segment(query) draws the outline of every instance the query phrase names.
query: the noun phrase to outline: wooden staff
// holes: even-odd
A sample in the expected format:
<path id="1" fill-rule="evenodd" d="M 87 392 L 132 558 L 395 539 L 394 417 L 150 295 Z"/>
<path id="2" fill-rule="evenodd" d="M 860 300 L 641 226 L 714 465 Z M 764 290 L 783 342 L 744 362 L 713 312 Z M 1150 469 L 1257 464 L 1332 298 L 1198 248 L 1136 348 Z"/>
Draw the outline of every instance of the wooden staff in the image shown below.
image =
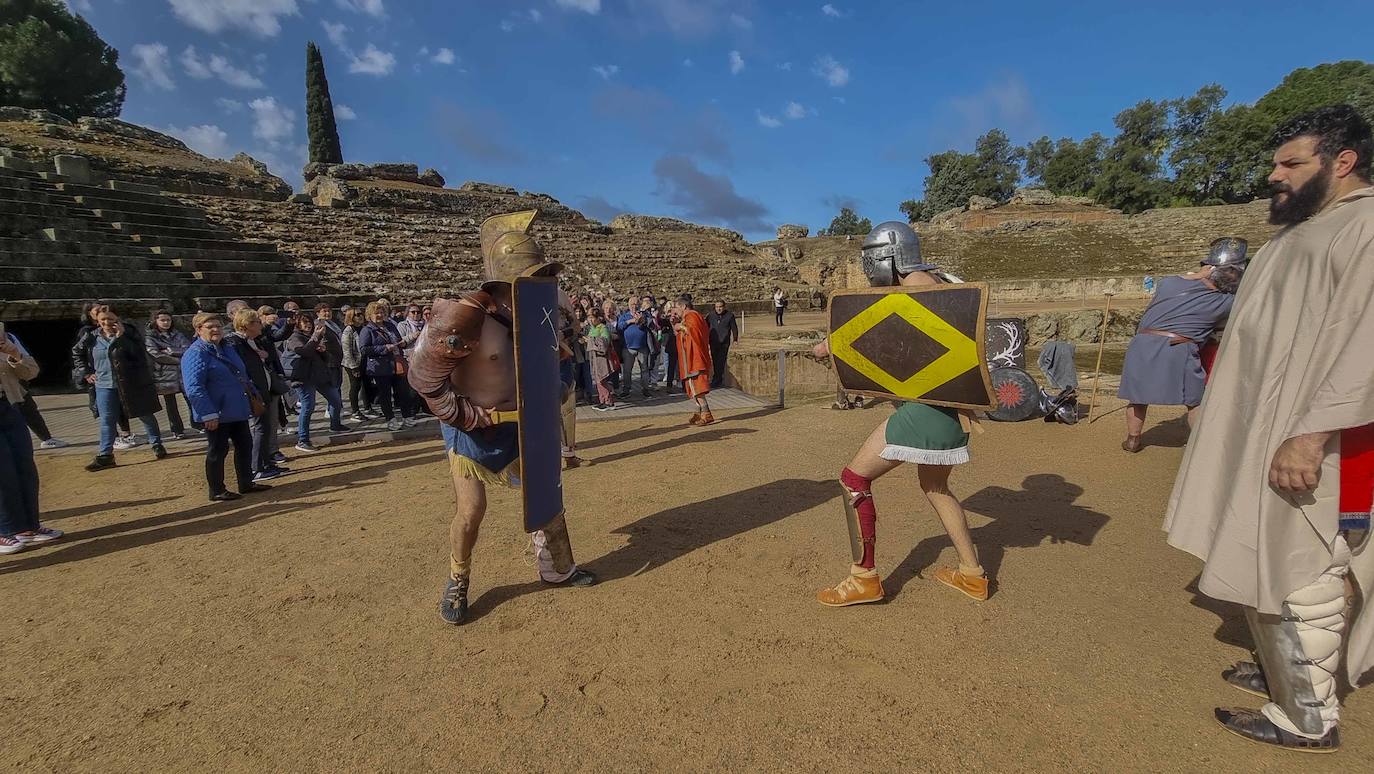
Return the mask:
<path id="1" fill-rule="evenodd" d="M 1094 381 L 1090 400 L 1090 404 L 1086 418 L 1091 418 L 1095 407 L 1101 373 L 1101 365 L 1110 311 L 1110 301 L 1115 292 L 1111 287 L 1105 291 L 1106 300 L 1101 329 L 1099 335 L 1099 344 L 1096 359 Z"/>

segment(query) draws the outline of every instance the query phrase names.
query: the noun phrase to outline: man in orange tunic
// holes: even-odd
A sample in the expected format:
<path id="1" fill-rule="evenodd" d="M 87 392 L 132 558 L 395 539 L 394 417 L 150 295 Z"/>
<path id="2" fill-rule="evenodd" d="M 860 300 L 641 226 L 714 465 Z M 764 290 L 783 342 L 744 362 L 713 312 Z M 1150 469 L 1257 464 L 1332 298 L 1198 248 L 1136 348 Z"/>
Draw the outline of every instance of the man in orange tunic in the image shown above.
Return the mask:
<path id="1" fill-rule="evenodd" d="M 710 390 L 710 381 L 712 366 L 709 344 L 709 328 L 703 316 L 693 308 L 691 295 L 683 294 L 675 303 L 675 325 L 679 373 L 685 392 L 697 403 L 697 411 L 689 421 L 690 425 L 703 426 L 714 422 L 706 397 Z"/>

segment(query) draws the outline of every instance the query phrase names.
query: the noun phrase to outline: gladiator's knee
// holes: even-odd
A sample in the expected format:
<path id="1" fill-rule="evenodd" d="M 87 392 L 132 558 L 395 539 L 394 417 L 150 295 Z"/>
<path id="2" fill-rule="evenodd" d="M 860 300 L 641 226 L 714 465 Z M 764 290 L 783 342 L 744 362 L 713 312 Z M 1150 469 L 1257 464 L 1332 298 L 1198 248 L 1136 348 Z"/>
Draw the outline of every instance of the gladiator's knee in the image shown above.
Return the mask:
<path id="1" fill-rule="evenodd" d="M 871 499 L 871 480 L 856 473 L 846 467 L 840 474 L 840 482 L 848 494 L 851 506 L 857 506 L 863 499 Z"/>

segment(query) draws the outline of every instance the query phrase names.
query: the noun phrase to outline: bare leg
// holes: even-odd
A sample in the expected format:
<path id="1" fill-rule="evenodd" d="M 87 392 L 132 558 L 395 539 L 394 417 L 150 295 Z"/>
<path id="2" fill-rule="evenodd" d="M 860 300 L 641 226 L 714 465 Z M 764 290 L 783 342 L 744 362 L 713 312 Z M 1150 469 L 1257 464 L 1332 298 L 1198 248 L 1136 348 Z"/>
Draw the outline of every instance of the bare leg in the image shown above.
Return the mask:
<path id="1" fill-rule="evenodd" d="M 456 509 L 450 529 L 451 555 L 451 573 L 453 577 L 466 576 L 470 573 L 472 552 L 478 537 L 479 529 L 485 514 L 487 502 L 486 488 L 483 482 L 475 478 L 464 477 L 461 473 L 454 471 L 453 478 L 456 500 Z"/>
<path id="2" fill-rule="evenodd" d="M 887 460 L 879 456 L 886 444 L 886 420 L 869 435 L 847 467 L 852 471 L 866 479 L 875 480 L 900 465 L 901 461 Z"/>
<path id="3" fill-rule="evenodd" d="M 1147 413 L 1148 406 L 1144 404 L 1130 404 L 1127 409 L 1126 414 L 1126 427 L 1128 436 L 1139 436 L 1142 432 Z"/>
<path id="4" fill-rule="evenodd" d="M 1187 415 L 1187 421 L 1190 428 L 1194 427 L 1200 415 L 1198 406 L 1193 406 L 1188 408 Z"/>
<path id="5" fill-rule="evenodd" d="M 917 465 L 918 477 L 922 490 L 941 521 L 957 552 L 962 569 L 971 570 L 980 566 L 976 548 L 971 537 L 965 513 L 959 500 L 948 488 L 948 482 L 952 467 L 947 465 Z"/>

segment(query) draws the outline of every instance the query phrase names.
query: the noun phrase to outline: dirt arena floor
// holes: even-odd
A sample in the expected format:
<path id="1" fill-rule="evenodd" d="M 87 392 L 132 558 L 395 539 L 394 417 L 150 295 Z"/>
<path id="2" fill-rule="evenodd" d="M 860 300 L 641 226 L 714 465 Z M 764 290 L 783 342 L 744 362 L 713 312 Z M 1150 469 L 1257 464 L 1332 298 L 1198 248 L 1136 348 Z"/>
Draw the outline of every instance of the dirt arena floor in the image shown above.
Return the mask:
<path id="1" fill-rule="evenodd" d="M 1351 694 L 1345 709 L 1344 750 L 1333 756 L 1306 756 L 1263 748 L 1224 733 L 1211 718 L 1212 707 L 1259 704 L 1220 681 L 1219 671 L 1246 652 L 1239 614 L 1189 593 L 1200 563 L 1166 546 L 1159 526 L 1185 435 L 1176 412 L 1158 412 L 1140 455 L 1120 452 L 1120 413 L 1092 425 L 991 425 L 954 479 L 998 588 L 990 601 L 978 604 L 930 580 L 932 567 L 955 557 L 907 469 L 878 483 L 879 558 L 890 598 L 882 604 L 835 610 L 817 605 L 814 592 L 843 578 L 849 559 L 835 476 L 865 435 L 890 412 L 886 405 L 849 413 L 802 406 L 729 417 L 707 429 L 690 429 L 679 417 L 582 425 L 583 452 L 597 463 L 565 477 L 576 555 L 603 582 L 590 589 L 546 588 L 535 582 L 512 491 L 495 493 L 475 560 L 472 621 L 458 629 L 441 624 L 435 608 L 447 568 L 451 489 L 438 442 L 338 446 L 300 460 L 272 492 L 226 505 L 205 502 L 202 456 L 189 452 L 155 463 L 145 447 L 121 454 L 119 469 L 87 475 L 78 456 L 42 458 L 46 522 L 69 532 L 65 542 L 0 559 L 6 611 L 0 661 L 9 666 L 0 687 L 0 767 L 44 771 L 664 771 L 1374 771 L 1374 689 Z"/>

